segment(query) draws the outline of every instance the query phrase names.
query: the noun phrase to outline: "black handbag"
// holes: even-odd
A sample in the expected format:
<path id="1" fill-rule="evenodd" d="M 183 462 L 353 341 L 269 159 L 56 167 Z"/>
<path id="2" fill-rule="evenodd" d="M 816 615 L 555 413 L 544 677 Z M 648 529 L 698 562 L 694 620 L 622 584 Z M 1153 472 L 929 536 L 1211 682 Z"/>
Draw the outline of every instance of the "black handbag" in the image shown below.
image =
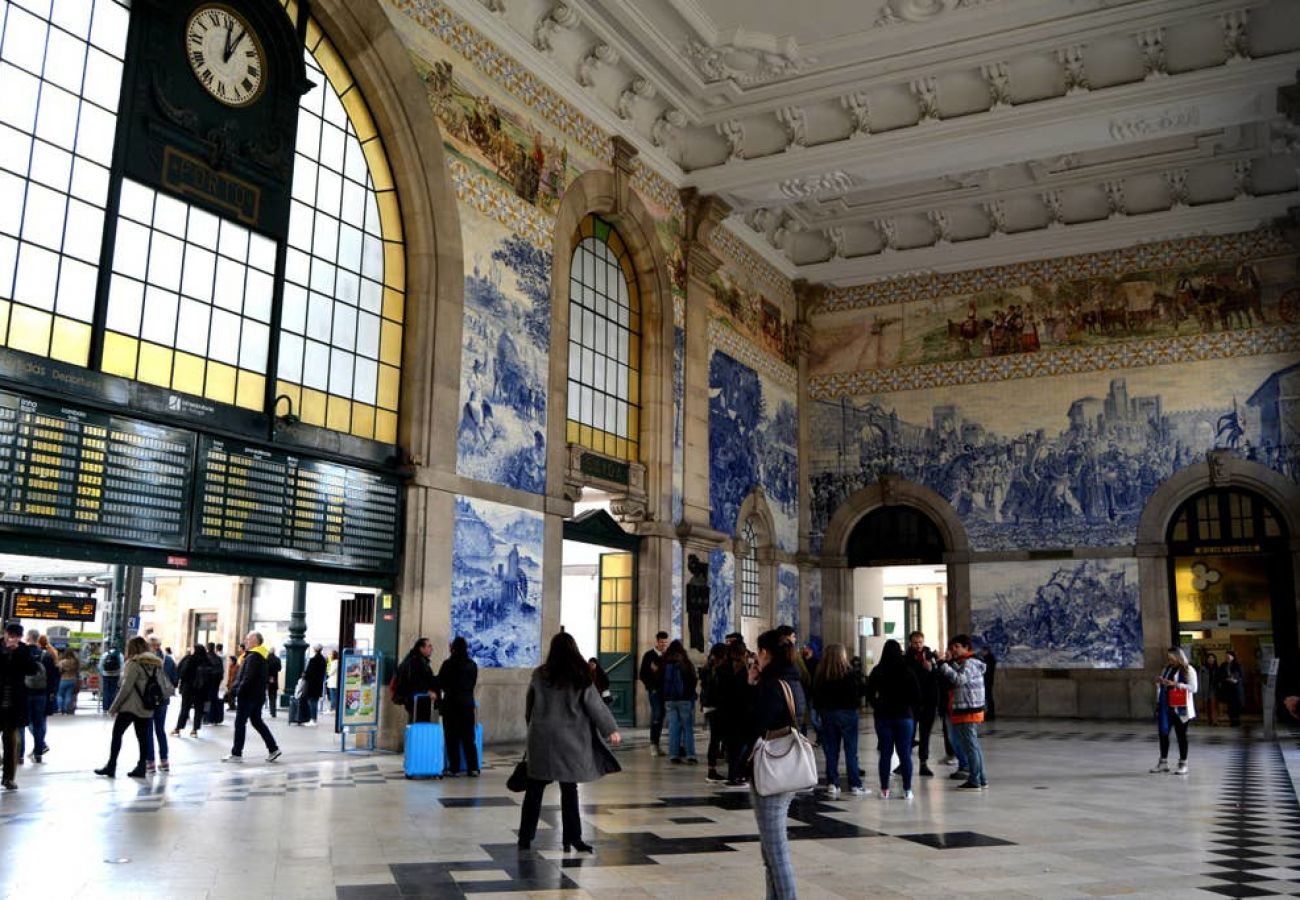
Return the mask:
<path id="1" fill-rule="evenodd" d="M 529 781 L 526 757 L 518 762 L 507 780 L 506 786 L 509 791 L 516 793 L 524 792 L 527 788 Z"/>

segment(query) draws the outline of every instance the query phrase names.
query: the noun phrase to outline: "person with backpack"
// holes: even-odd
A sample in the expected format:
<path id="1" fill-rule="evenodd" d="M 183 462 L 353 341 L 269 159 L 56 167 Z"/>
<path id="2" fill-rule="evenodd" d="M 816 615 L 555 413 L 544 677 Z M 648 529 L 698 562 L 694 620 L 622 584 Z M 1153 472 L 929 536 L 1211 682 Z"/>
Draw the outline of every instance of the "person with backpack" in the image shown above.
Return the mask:
<path id="1" fill-rule="evenodd" d="M 282 664 L 280 659 L 274 648 L 270 648 L 267 657 L 267 667 L 268 681 L 266 689 L 268 701 L 269 715 L 273 718 L 277 717 L 277 713 L 279 702 L 279 680 Z"/>
<path id="2" fill-rule="evenodd" d="M 431 640 L 426 637 L 420 637 L 399 665 L 390 686 L 391 700 L 407 709 L 409 723 L 415 720 L 414 695 L 427 693 L 433 703 L 439 698 L 439 683 L 430 663 L 433 647 Z"/>
<path id="3" fill-rule="evenodd" d="M 663 656 L 661 689 L 669 727 L 669 741 L 670 763 L 698 765 L 694 739 L 694 707 L 698 677 L 681 641 L 673 640 Z"/>
<path id="4" fill-rule="evenodd" d="M 27 632 L 26 643 L 22 646 L 30 655 L 37 668 L 26 680 L 26 686 L 28 690 L 28 726 L 32 733 L 34 744 L 32 758 L 35 763 L 41 763 L 43 756 L 49 749 L 46 743 L 47 697 L 51 683 L 49 670 L 53 666 L 48 654 L 42 650 L 38 643 L 40 636 L 36 629 L 32 629 Z M 20 754 L 25 754 L 25 739 L 20 744 Z"/>
<path id="5" fill-rule="evenodd" d="M 171 695 L 171 686 L 163 671 L 162 660 L 149 652 L 148 641 L 137 635 L 128 641 L 126 662 L 122 670 L 120 688 L 107 712 L 114 717 L 108 762 L 102 767 L 94 770 L 97 775 L 114 778 L 123 735 L 128 728 L 134 728 L 139 750 L 139 762 L 129 773 L 127 777 L 144 778 L 148 770 L 146 765 L 150 755 L 150 730 L 155 712 Z"/>
<path id="6" fill-rule="evenodd" d="M 192 710 L 194 719 L 190 737 L 198 737 L 202 723 L 205 704 L 209 693 L 210 665 L 208 655 L 202 643 L 196 643 L 192 651 L 183 657 L 178 667 L 179 686 L 181 697 L 181 709 L 172 734 L 179 737 L 187 722 Z"/>
<path id="7" fill-rule="evenodd" d="M 99 660 L 98 668 L 101 679 L 101 710 L 106 714 L 115 701 L 119 688 L 123 665 L 121 653 L 110 643 L 106 648 Z"/>
<path id="8" fill-rule="evenodd" d="M 153 774 L 156 768 L 164 772 L 169 772 L 169 750 L 166 729 L 166 719 L 169 706 L 169 698 L 174 695 L 178 681 L 177 668 L 175 662 L 166 655 L 159 637 L 151 634 L 148 639 L 151 654 L 162 662 L 162 676 L 168 699 L 164 699 L 153 711 L 152 724 L 147 743 L 146 768 L 148 774 Z M 155 765 L 155 742 L 159 751 L 157 767 Z"/>

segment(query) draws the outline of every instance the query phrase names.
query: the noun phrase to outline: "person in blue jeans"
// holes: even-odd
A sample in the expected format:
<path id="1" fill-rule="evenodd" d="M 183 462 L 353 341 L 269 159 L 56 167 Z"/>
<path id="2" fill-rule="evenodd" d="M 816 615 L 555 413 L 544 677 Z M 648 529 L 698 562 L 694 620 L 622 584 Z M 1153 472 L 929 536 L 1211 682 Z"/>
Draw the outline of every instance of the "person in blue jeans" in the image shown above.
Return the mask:
<path id="1" fill-rule="evenodd" d="M 662 659 L 661 693 L 669 727 L 669 750 L 672 764 L 687 763 L 693 765 L 698 764 L 694 739 L 694 708 L 698 679 L 697 673 L 680 640 L 674 640 L 668 647 Z"/>
<path id="2" fill-rule="evenodd" d="M 939 673 L 953 688 L 949 702 L 949 720 L 952 724 L 956 738 L 953 743 L 964 752 L 967 763 L 967 779 L 957 787 L 963 790 L 984 790 L 988 787 L 978 726 L 983 722 L 986 696 L 984 679 L 985 664 L 975 656 L 969 636 L 961 633 L 950 640 L 948 653 L 941 662 Z"/>
<path id="3" fill-rule="evenodd" d="M 47 653 L 38 645 L 39 632 L 33 629 L 27 632 L 27 641 L 23 648 L 31 657 L 38 669 L 27 685 L 28 724 L 34 740 L 33 761 L 39 763 L 49 748 L 46 743 L 47 717 L 47 694 L 50 688 L 48 681 L 50 668 L 46 666 Z M 20 740 L 20 755 L 25 753 L 25 734 Z"/>
<path id="4" fill-rule="evenodd" d="M 169 700 L 166 699 L 153 711 L 151 729 L 146 742 L 146 770 L 150 775 L 156 771 L 169 772 L 169 747 L 167 737 L 166 722 Z M 149 637 L 150 652 L 162 662 L 162 677 L 166 682 L 164 686 L 165 692 L 169 698 L 178 686 L 179 678 L 175 661 L 164 653 L 160 639 L 155 634 Z M 155 742 L 157 751 L 157 763 L 155 759 Z"/>
<path id="5" fill-rule="evenodd" d="M 817 666 L 812 688 L 812 707 L 819 717 L 821 741 L 826 760 L 826 789 L 831 798 L 839 795 L 839 763 L 841 747 L 843 748 L 849 789 L 854 796 L 865 796 L 870 792 L 863 786 L 858 754 L 859 738 L 859 710 L 861 698 L 860 681 L 850 665 L 844 645 L 832 644 L 826 646 L 821 663 Z"/>
<path id="6" fill-rule="evenodd" d="M 912 799 L 912 740 L 915 728 L 916 712 L 921 706 L 921 693 L 917 679 L 907 664 L 900 643 L 891 639 L 885 643 L 881 659 L 869 676 L 867 691 L 869 701 L 875 712 L 875 727 L 878 739 L 879 761 L 878 766 L 882 800 L 890 797 L 889 786 L 893 755 L 898 755 L 905 799 Z"/>

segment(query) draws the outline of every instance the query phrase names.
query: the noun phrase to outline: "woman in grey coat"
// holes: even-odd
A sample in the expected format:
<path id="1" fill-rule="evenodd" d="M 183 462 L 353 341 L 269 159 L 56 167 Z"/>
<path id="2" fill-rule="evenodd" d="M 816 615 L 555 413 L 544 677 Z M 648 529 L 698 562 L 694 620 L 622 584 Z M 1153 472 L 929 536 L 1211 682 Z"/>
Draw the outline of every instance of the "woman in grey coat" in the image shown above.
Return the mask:
<path id="1" fill-rule="evenodd" d="M 622 740 L 612 715 L 593 685 L 588 667 L 571 635 L 561 631 L 552 639 L 546 663 L 534 672 L 526 698 L 528 784 L 521 812 L 518 848 L 528 849 L 536 832 L 544 789 L 551 781 L 560 781 L 562 812 L 562 841 L 564 849 L 591 852 L 593 848 L 582 841 L 576 783 L 594 781 L 621 768 L 604 742 L 617 747 Z"/>

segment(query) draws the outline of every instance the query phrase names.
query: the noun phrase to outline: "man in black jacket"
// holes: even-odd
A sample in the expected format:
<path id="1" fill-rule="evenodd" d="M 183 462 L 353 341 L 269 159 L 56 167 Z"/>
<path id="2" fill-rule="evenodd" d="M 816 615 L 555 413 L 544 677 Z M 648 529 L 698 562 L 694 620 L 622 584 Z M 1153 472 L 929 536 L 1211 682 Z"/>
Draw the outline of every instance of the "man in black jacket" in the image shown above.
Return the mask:
<path id="1" fill-rule="evenodd" d="M 22 642 L 23 628 L 17 623 L 11 623 L 5 627 L 3 641 L 0 645 L 0 742 L 2 753 L 2 776 L 0 784 L 6 790 L 16 790 L 16 769 L 22 753 L 20 741 L 27 722 L 29 708 L 26 678 L 38 672 L 38 665 Z"/>
<path id="2" fill-rule="evenodd" d="M 267 695 L 270 714 L 272 718 L 276 718 L 279 701 L 279 678 L 282 665 L 280 659 L 271 647 L 266 658 L 267 666 Z"/>
<path id="3" fill-rule="evenodd" d="M 261 711 L 268 682 L 267 649 L 263 644 L 262 634 L 254 631 L 248 634 L 245 641 L 246 650 L 230 690 L 235 697 L 236 711 L 233 747 L 230 754 L 222 759 L 226 762 L 241 762 L 247 724 L 251 724 L 264 741 L 268 752 L 267 761 L 272 763 L 282 755 L 273 735 L 262 719 Z"/>
<path id="4" fill-rule="evenodd" d="M 935 674 L 936 655 L 925 643 L 925 635 L 919 631 L 913 631 L 909 636 L 909 647 L 906 660 L 909 669 L 915 677 L 921 692 L 921 699 L 917 714 L 919 776 L 933 777 L 933 772 L 928 765 L 931 733 L 938 709 L 939 689 Z"/>
<path id="5" fill-rule="evenodd" d="M 324 693 L 327 665 L 321 644 L 314 644 L 312 655 L 306 664 L 303 675 L 304 683 L 304 693 L 303 700 L 307 716 L 304 722 L 300 717 L 300 724 L 316 728 L 320 699 Z"/>
<path id="6" fill-rule="evenodd" d="M 665 715 L 665 708 L 662 696 L 663 665 L 662 658 L 668 647 L 669 635 L 664 631 L 659 631 L 656 635 L 654 647 L 646 651 L 641 660 L 639 671 L 639 679 L 647 691 L 651 711 L 650 730 L 651 752 L 652 756 L 661 756 L 660 741 Z"/>

